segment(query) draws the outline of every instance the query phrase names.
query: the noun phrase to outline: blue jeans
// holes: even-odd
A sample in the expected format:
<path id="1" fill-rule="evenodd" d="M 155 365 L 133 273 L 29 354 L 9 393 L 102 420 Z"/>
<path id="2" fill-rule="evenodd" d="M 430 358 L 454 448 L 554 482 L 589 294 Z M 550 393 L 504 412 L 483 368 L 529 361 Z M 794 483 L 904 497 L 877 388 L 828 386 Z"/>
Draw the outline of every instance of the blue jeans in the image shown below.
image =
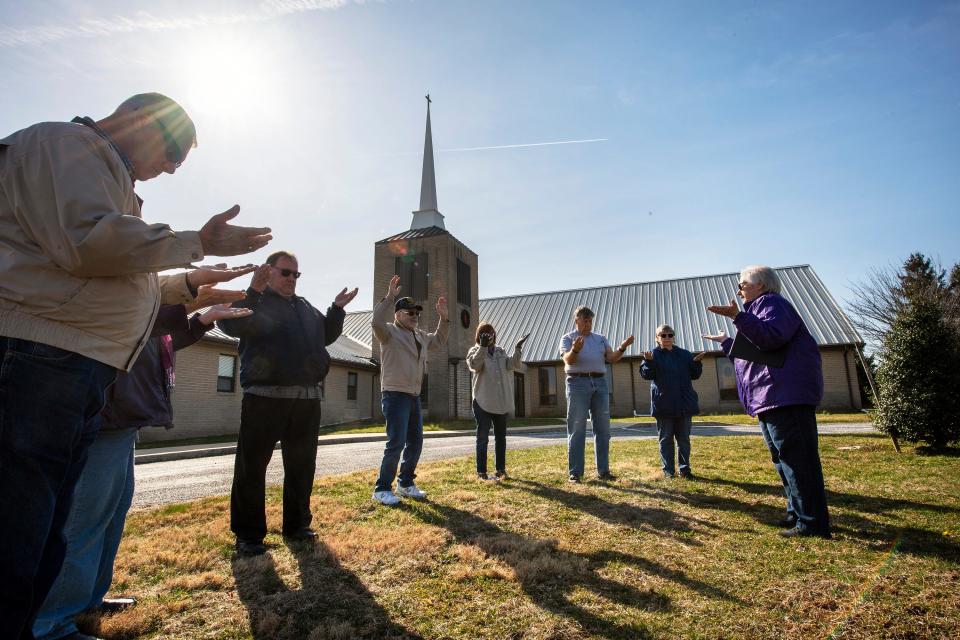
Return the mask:
<path id="1" fill-rule="evenodd" d="M 423 440 L 423 428 L 420 398 L 406 393 L 385 390 L 382 394 L 382 409 L 386 424 L 387 441 L 376 485 L 374 491 L 390 491 L 399 466 L 398 486 L 407 487 L 414 484 L 416 466 L 421 455 Z"/>
<path id="2" fill-rule="evenodd" d="M 567 377 L 566 384 L 567 402 L 568 474 L 580 477 L 584 475 L 586 424 L 588 412 L 591 418 L 594 435 L 596 467 L 598 474 L 609 473 L 609 456 L 610 420 L 608 384 L 605 377 Z"/>
<path id="3" fill-rule="evenodd" d="M 88 460 L 74 491 L 73 504 L 64 529 L 67 546 L 64 564 L 41 609 L 33 626 L 34 637 L 40 640 L 55 640 L 76 632 L 75 615 L 100 605 L 112 582 L 114 561 L 119 547 L 127 513 L 131 505 L 134 489 L 134 453 L 138 429 L 101 430 L 88 451 Z"/>
<path id="4" fill-rule="evenodd" d="M 692 416 L 665 417 L 661 416 L 656 418 L 657 422 L 659 445 L 659 450 L 663 472 L 672 476 L 675 472 L 674 463 L 674 439 L 676 439 L 679 470 L 682 475 L 690 472 L 690 435 L 692 427 Z"/>
<path id="5" fill-rule="evenodd" d="M 818 450 L 818 440 L 815 407 L 811 405 L 793 405 L 769 410 L 758 414 L 758 419 L 773 462 L 781 478 L 787 500 L 787 515 L 796 518 L 796 526 L 800 529 L 819 534 L 831 533 L 822 468 Z"/>
<path id="6" fill-rule="evenodd" d="M 104 392 L 116 377 L 116 369 L 81 355 L 31 341 L 0 337 L 0 512 L 0 639 L 32 638 L 32 623 L 62 565 L 66 546 L 63 531 L 71 505 L 74 488 L 86 461 L 87 451 L 100 425 L 96 418 L 103 405 Z"/>
<path id="7" fill-rule="evenodd" d="M 476 425 L 476 469 L 478 474 L 487 475 L 487 458 L 489 434 L 492 426 L 494 431 L 495 447 L 495 468 L 498 473 L 505 473 L 506 436 L 507 424 L 507 414 L 494 414 L 486 411 L 474 400 L 472 404 Z"/>

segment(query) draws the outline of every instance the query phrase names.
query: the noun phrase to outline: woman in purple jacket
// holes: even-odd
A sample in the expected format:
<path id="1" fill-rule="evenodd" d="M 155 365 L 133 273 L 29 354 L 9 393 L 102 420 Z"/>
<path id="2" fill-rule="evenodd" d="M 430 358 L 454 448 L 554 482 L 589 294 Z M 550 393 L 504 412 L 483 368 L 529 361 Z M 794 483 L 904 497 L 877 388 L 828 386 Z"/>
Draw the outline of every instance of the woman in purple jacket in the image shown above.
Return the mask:
<path id="1" fill-rule="evenodd" d="M 729 305 L 708 306 L 708 311 L 731 318 L 740 336 L 761 352 L 781 352 L 784 358 L 781 368 L 730 356 L 734 341 L 724 333 L 702 336 L 721 343 L 721 348 L 734 364 L 739 396 L 747 412 L 758 419 L 761 430 L 783 484 L 787 500 L 787 518 L 781 523 L 786 529 L 780 533 L 785 537 L 808 536 L 831 537 L 828 511 L 821 462 L 819 456 L 815 407 L 822 400 L 823 380 L 819 348 L 794 307 L 780 295 L 780 281 L 775 272 L 767 266 L 749 266 L 741 271 L 737 295 L 743 300 L 744 308 L 741 312 L 733 299 Z"/>

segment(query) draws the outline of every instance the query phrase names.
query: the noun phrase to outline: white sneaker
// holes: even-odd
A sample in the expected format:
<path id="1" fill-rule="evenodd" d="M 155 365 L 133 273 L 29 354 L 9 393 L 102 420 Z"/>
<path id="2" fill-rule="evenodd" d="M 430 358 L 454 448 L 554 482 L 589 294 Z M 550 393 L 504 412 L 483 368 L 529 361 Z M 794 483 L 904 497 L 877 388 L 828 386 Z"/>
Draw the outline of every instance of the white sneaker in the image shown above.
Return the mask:
<path id="1" fill-rule="evenodd" d="M 387 506 L 392 506 L 397 504 L 400 502 L 400 498 L 391 491 L 375 491 L 372 496 L 373 500 Z"/>
<path id="2" fill-rule="evenodd" d="M 426 498 L 427 494 L 413 484 L 412 483 L 409 487 L 398 486 L 397 493 L 402 497 L 415 498 L 419 499 Z"/>

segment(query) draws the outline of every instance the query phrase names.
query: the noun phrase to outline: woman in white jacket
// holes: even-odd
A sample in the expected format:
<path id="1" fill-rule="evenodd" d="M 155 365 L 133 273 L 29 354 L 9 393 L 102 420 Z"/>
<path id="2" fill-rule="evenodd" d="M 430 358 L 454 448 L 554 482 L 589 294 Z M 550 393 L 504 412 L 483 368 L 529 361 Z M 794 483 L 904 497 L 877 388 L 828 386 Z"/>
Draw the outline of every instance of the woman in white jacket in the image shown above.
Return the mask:
<path id="1" fill-rule="evenodd" d="M 521 359 L 521 348 L 528 336 L 523 337 L 516 345 L 512 356 L 508 356 L 502 348 L 496 345 L 496 331 L 491 324 L 483 322 L 478 325 L 475 338 L 476 343 L 467 354 L 466 362 L 472 372 L 473 410 L 477 426 L 476 437 L 476 464 L 478 479 L 487 480 L 487 457 L 488 439 L 491 426 L 493 427 L 495 440 L 495 480 L 507 478 L 505 463 L 507 418 L 513 400 L 511 372 L 523 372 L 526 368 Z"/>

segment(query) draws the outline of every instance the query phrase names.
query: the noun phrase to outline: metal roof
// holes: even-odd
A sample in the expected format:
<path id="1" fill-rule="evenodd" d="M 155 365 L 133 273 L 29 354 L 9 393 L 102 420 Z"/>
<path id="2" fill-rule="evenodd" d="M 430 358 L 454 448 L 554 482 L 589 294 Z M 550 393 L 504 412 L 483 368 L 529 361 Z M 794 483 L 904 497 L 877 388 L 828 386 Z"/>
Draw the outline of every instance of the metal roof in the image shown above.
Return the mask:
<path id="1" fill-rule="evenodd" d="M 450 233 L 445 229 L 433 226 L 415 229 L 410 229 L 378 241 L 374 244 L 383 244 L 396 241 L 405 240 L 435 236 Z"/>
<path id="2" fill-rule="evenodd" d="M 606 336 L 614 348 L 629 335 L 634 334 L 637 340 L 625 354 L 634 357 L 655 346 L 655 328 L 662 323 L 670 324 L 676 332 L 676 345 L 692 351 L 719 350 L 717 344 L 702 338 L 702 334 L 723 331 L 732 336 L 736 331 L 730 320 L 706 311 L 708 305 L 726 303 L 735 298 L 739 272 L 670 280 L 538 293 L 479 300 L 479 320 L 491 322 L 498 331 L 498 344 L 512 345 L 527 332 L 532 333 L 524 348 L 524 362 L 559 361 L 559 337 L 573 330 L 572 313 L 579 305 L 587 305 L 595 312 L 594 331 Z M 775 269 L 781 279 L 783 296 L 793 304 L 820 346 L 861 344 L 863 340 L 809 264 Z M 371 311 L 348 313 L 343 332 L 365 345 L 371 345 Z"/>

